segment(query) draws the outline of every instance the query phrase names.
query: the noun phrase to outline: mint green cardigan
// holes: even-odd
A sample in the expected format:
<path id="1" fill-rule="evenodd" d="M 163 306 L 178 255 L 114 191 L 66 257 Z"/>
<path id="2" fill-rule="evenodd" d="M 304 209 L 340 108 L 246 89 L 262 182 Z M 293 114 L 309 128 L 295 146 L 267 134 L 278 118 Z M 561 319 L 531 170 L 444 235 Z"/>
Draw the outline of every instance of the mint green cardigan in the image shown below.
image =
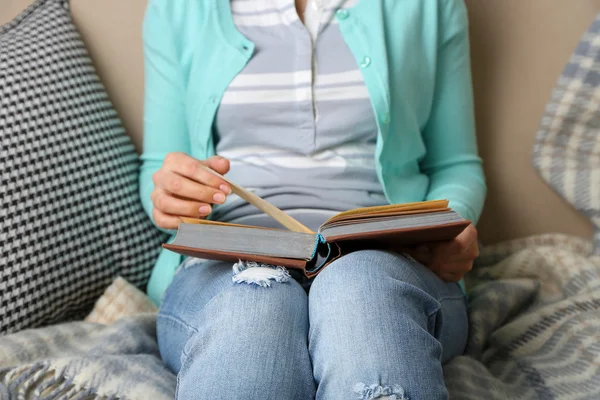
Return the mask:
<path id="1" fill-rule="evenodd" d="M 356 6 L 336 13 L 342 34 L 362 71 L 376 118 L 378 129 L 375 157 L 377 174 L 389 203 L 400 203 L 433 199 L 448 199 L 452 208 L 464 217 L 476 223 L 483 207 L 486 186 L 476 143 L 470 65 L 467 13 L 463 0 L 360 0 Z M 228 0 L 149 0 L 143 26 L 145 66 L 144 144 L 140 176 L 140 195 L 145 211 L 151 216 L 152 206 L 150 195 L 153 189 L 152 176 L 169 152 L 184 152 L 202 160 L 215 154 L 212 126 L 221 98 L 232 79 L 242 70 L 254 52 L 254 44 L 243 36 L 234 25 Z M 182 259 L 180 255 L 162 250 L 147 287 L 149 296 L 157 305 Z"/>

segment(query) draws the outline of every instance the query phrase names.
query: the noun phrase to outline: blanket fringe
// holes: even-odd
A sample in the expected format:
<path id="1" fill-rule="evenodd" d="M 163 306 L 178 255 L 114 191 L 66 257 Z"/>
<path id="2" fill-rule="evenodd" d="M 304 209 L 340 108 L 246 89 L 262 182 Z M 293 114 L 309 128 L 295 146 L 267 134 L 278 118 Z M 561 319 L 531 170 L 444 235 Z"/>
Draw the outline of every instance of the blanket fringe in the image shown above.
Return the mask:
<path id="1" fill-rule="evenodd" d="M 64 376 L 61 372 L 54 369 L 50 369 L 46 363 L 41 362 L 12 370 L 0 370 L 0 398 L 10 400 L 61 400 L 65 399 L 74 400 L 118 400 L 119 398 L 115 396 L 101 396 L 96 394 L 90 389 L 79 387 L 74 383 L 72 379 Z"/>

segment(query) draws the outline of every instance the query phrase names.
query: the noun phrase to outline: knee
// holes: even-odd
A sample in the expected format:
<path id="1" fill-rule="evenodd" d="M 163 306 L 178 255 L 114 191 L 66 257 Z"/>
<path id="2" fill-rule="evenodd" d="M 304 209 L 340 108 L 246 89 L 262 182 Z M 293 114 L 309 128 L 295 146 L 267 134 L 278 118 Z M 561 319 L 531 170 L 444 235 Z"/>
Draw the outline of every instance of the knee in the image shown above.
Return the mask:
<path id="1" fill-rule="evenodd" d="M 214 297 L 204 308 L 194 315 L 192 319 L 197 329 L 189 338 L 183 350 L 183 354 L 197 353 L 210 346 L 215 353 L 219 351 L 212 346 L 231 348 L 239 347 L 239 351 L 246 351 L 245 346 L 264 348 L 265 343 L 279 343 L 283 338 L 291 340 L 301 339 L 308 329 L 308 300 L 305 290 L 294 280 L 265 278 L 269 283 L 258 284 L 253 282 L 260 274 L 270 274 L 266 271 L 256 271 L 257 275 L 245 274 L 245 279 L 235 280 L 240 271 L 234 272 L 234 281 L 227 290 Z M 244 336 L 244 340 L 240 341 L 239 336 Z"/>
<path id="2" fill-rule="evenodd" d="M 194 312 L 185 319 L 196 331 L 189 338 L 185 347 L 198 345 L 202 347 L 208 343 L 215 344 L 208 338 L 218 338 L 217 342 L 226 342 L 232 345 L 229 340 L 235 341 L 235 335 L 243 334 L 251 343 L 277 341 L 276 335 L 285 336 L 289 339 L 308 331 L 308 299 L 306 293 L 299 283 L 292 279 L 286 270 L 280 267 L 252 266 L 245 264 L 246 269 L 238 264 L 232 270 L 229 265 L 228 283 L 225 289 L 215 295 L 201 307 L 187 307 Z M 200 287 L 196 289 L 201 292 L 204 288 Z"/>
<path id="3" fill-rule="evenodd" d="M 248 288 L 252 292 L 238 300 L 234 300 L 235 304 L 231 304 L 231 308 L 237 309 L 233 314 L 237 317 L 239 321 L 245 320 L 247 324 L 252 324 L 258 329 L 262 329 L 267 326 L 274 326 L 280 324 L 286 325 L 298 332 L 303 331 L 304 327 L 308 320 L 308 298 L 305 291 L 296 281 L 293 280 L 288 283 L 278 283 L 268 287 Z"/>
<path id="4" fill-rule="evenodd" d="M 173 294 L 165 301 L 166 306 L 161 307 L 161 321 L 182 327 L 183 334 L 176 341 L 181 349 L 193 337 L 202 337 L 205 331 L 218 332 L 228 336 L 231 332 L 240 331 L 251 332 L 255 335 L 268 335 L 268 332 L 258 332 L 263 328 L 278 324 L 295 327 L 299 332 L 303 331 L 308 319 L 307 296 L 300 284 L 291 278 L 286 270 L 280 267 L 257 266 L 250 263 L 237 263 L 232 269 L 231 264 L 221 271 L 216 281 L 200 281 L 194 278 L 197 274 L 190 274 L 186 271 L 182 271 L 177 279 L 185 282 L 178 287 L 169 289 Z M 167 342 L 174 342 L 175 336 L 162 334 Z M 175 330 L 171 327 L 165 331 L 172 332 Z"/>
<path id="5" fill-rule="evenodd" d="M 274 319 L 279 320 L 300 317 L 306 317 L 307 311 L 307 296 L 300 284 L 293 279 L 285 268 L 276 266 L 271 266 L 249 262 L 239 262 L 233 266 L 232 290 L 228 293 L 232 303 L 230 308 L 238 310 L 241 318 L 252 319 L 255 323 L 259 320 L 269 320 Z"/>
<path id="6" fill-rule="evenodd" d="M 358 295 L 363 297 L 366 292 L 372 290 L 383 290 L 392 281 L 398 284 L 406 284 L 418 287 L 422 286 L 422 277 L 425 267 L 402 255 L 393 252 L 381 250 L 363 250 L 354 252 L 344 256 L 328 265 L 316 278 L 311 288 L 311 293 L 315 288 L 317 292 L 321 290 L 328 291 L 333 287 L 344 288 L 343 292 L 348 296 Z"/>
<path id="7" fill-rule="evenodd" d="M 308 327 L 307 295 L 302 287 L 295 280 L 286 278 L 287 273 L 283 268 L 255 267 L 245 269 L 238 266 L 234 270 L 233 282 L 228 289 L 211 300 L 198 317 L 198 331 L 191 336 L 182 351 L 178 391 L 181 398 L 257 398 L 260 391 L 283 384 L 283 398 L 301 398 L 308 397 L 298 394 L 304 390 L 312 390 L 312 377 L 307 349 Z M 197 387 L 199 382 L 210 382 L 207 386 Z M 292 394 L 286 395 L 286 390 Z"/>
<path id="8" fill-rule="evenodd" d="M 440 308 L 440 304 L 432 294 L 432 282 L 437 279 L 434 273 L 422 265 L 400 254 L 378 250 L 368 250 L 351 253 L 327 266 L 315 279 L 310 290 L 310 302 L 309 306 L 311 322 L 318 321 L 325 323 L 332 318 L 343 319 L 360 314 L 365 318 L 370 315 L 392 312 L 415 317 L 434 314 Z M 331 310 L 336 310 L 337 315 L 331 315 Z"/>

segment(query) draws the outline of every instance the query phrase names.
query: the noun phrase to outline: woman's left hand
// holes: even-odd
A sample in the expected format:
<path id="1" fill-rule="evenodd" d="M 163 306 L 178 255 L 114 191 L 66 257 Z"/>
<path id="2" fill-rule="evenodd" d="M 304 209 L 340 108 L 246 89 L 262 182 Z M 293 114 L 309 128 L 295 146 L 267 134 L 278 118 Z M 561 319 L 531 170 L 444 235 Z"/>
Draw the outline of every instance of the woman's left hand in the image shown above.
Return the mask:
<path id="1" fill-rule="evenodd" d="M 445 281 L 456 282 L 463 278 L 464 275 L 472 269 L 474 259 L 479 256 L 478 237 L 476 228 L 471 224 L 453 240 L 448 242 L 428 243 L 407 251 L 411 256 L 429 268 Z"/>

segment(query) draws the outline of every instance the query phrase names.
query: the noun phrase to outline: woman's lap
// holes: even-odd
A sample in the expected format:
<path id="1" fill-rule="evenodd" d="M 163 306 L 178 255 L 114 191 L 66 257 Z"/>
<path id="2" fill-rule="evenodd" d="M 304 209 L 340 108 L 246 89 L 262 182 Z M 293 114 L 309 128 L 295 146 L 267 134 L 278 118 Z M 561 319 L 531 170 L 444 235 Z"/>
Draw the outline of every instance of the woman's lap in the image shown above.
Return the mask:
<path id="1" fill-rule="evenodd" d="M 273 279 L 269 286 L 241 281 L 234 283 L 231 263 L 208 263 L 182 268 L 167 291 L 158 319 L 159 350 L 168 367 L 178 373 L 178 398 L 291 398 L 298 399 L 309 398 L 315 393 L 307 347 L 308 328 L 307 297 L 303 288 L 288 276 L 282 281 Z M 260 271 L 257 267 L 258 274 L 240 272 L 236 276 L 244 275 L 248 278 L 265 277 L 269 271 Z M 274 277 L 280 276 L 281 271 L 271 270 Z"/>
<path id="2" fill-rule="evenodd" d="M 169 368 L 180 373 L 180 387 L 182 375 L 194 375 L 188 353 L 200 358 L 202 353 L 221 360 L 203 359 L 202 363 L 212 363 L 223 366 L 232 374 L 238 364 L 248 362 L 248 366 L 260 364 L 261 375 L 268 375 L 269 364 L 292 371 L 288 373 L 275 373 L 277 381 L 294 380 L 303 382 L 291 396 L 313 397 L 315 389 L 318 398 L 344 398 L 344 392 L 351 389 L 355 391 L 404 389 L 419 398 L 424 395 L 444 399 L 443 377 L 441 373 L 441 360 L 445 361 L 463 351 L 467 333 L 466 303 L 458 285 L 443 282 L 428 269 L 398 254 L 374 250 L 350 253 L 331 264 L 314 280 L 308 296 L 299 283 L 275 270 L 244 270 L 245 278 L 238 273 L 234 282 L 231 263 L 211 261 L 181 268 L 167 292 L 159 313 L 158 334 L 161 353 Z M 264 341 L 277 345 L 264 347 Z M 213 369 L 202 370 L 204 376 Z M 314 375 L 314 387 L 310 387 Z"/>
<path id="3" fill-rule="evenodd" d="M 281 304 L 295 304 L 306 309 L 307 298 L 305 292 L 296 281 L 288 277 L 285 282 L 277 282 L 273 280 L 270 287 L 264 287 L 257 284 L 251 284 L 244 282 L 234 282 L 234 274 L 231 262 L 213 261 L 187 260 L 180 268 L 166 292 L 159 311 L 157 324 L 159 348 L 163 359 L 171 370 L 178 373 L 180 366 L 180 357 L 189 338 L 197 332 L 209 318 L 207 307 L 216 299 L 221 300 L 225 297 L 231 297 L 231 302 L 235 304 L 230 311 L 223 304 L 223 312 L 231 316 L 233 312 L 240 313 L 242 319 L 251 316 L 247 306 L 252 306 L 254 313 L 259 312 L 273 313 L 272 307 L 280 308 Z M 259 298 L 250 305 L 241 304 L 243 300 L 253 302 L 252 296 Z M 269 304 L 269 297 L 283 303 Z M 239 289 L 244 289 L 243 293 L 239 293 Z M 273 271 L 274 275 L 279 271 Z"/>

